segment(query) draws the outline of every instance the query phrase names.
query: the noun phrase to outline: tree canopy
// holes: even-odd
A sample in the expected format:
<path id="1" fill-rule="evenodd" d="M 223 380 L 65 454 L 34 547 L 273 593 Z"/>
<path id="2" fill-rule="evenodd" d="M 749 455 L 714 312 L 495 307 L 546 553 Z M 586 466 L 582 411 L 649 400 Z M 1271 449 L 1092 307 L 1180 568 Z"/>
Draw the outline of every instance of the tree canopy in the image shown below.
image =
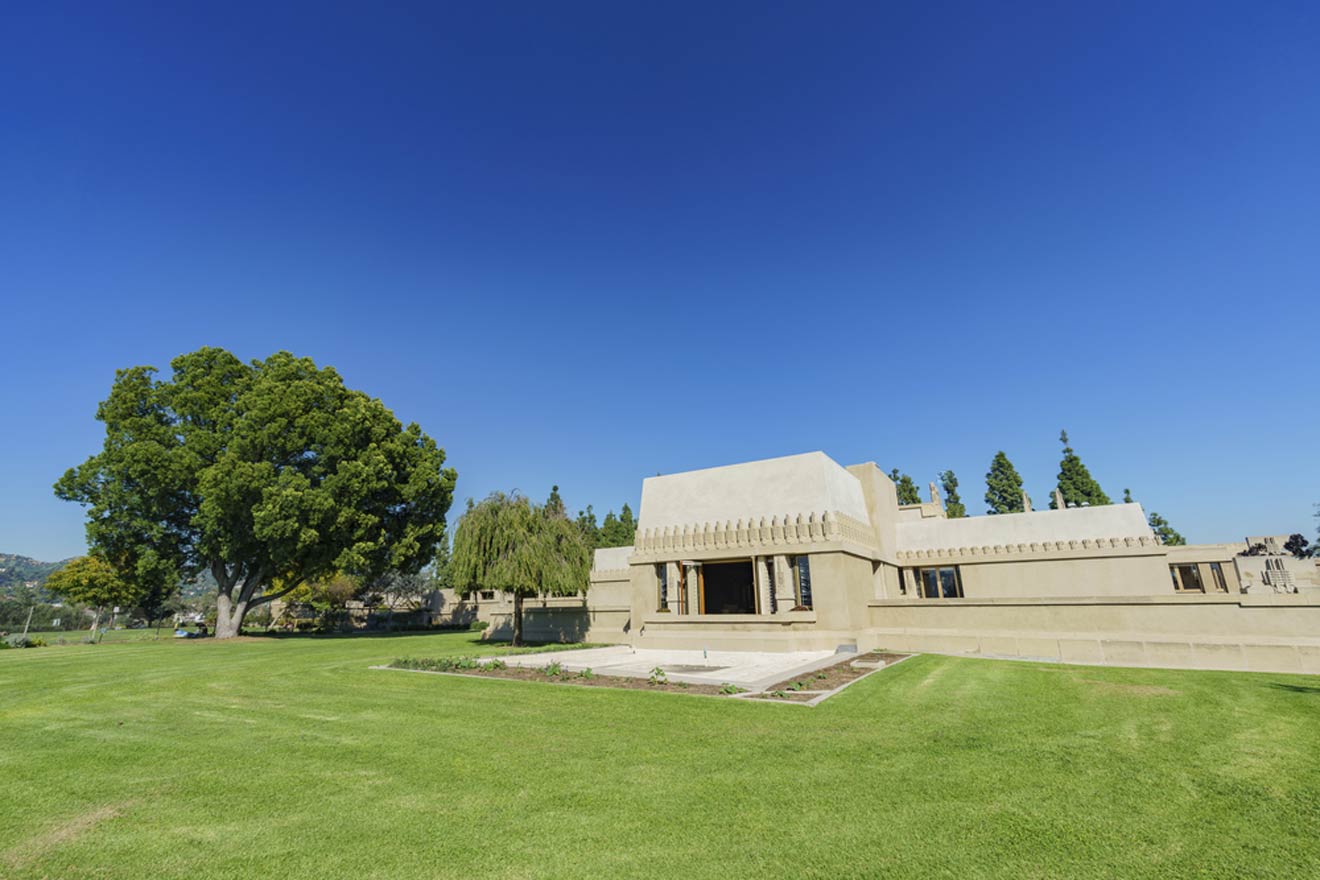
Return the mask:
<path id="1" fill-rule="evenodd" d="M 986 476 L 987 491 L 984 499 L 987 506 L 987 513 L 991 515 L 1024 512 L 1023 493 L 1023 480 L 1005 453 L 1001 450 L 996 453 Z"/>
<path id="2" fill-rule="evenodd" d="M 589 580 L 591 552 L 576 524 L 517 493 L 496 492 L 469 508 L 457 524 L 450 570 L 455 592 L 465 597 L 482 590 L 500 591 L 512 594 L 514 609 L 512 642 L 516 645 L 522 644 L 523 622 L 522 608 L 525 597 L 586 594 Z"/>
<path id="3" fill-rule="evenodd" d="M 1098 506 L 1112 503 L 1069 444 L 1069 439 L 1066 431 L 1061 431 L 1060 440 L 1064 447 L 1058 478 L 1058 488 L 1067 506 Z M 1057 501 L 1051 500 L 1051 507 L 1057 507 Z"/>
<path id="4" fill-rule="evenodd" d="M 579 511 L 575 524 L 579 531 L 588 549 L 593 551 L 600 546 L 600 527 L 591 505 L 587 505 L 585 511 Z"/>
<path id="5" fill-rule="evenodd" d="M 894 468 L 889 475 L 896 488 L 898 504 L 902 505 L 917 504 L 921 503 L 919 490 L 910 475 L 900 473 L 899 469 Z"/>
<path id="6" fill-rule="evenodd" d="M 614 547 L 631 546 L 635 543 L 636 521 L 629 505 L 625 502 L 620 513 L 617 517 L 612 510 L 608 512 L 599 532 L 598 547 Z"/>
<path id="7" fill-rule="evenodd" d="M 966 517 L 966 508 L 961 500 L 957 490 L 959 484 L 956 476 L 952 470 L 947 470 L 940 473 L 939 476 L 945 496 L 945 511 L 948 518 L 961 518 Z"/>
<path id="8" fill-rule="evenodd" d="M 1187 543 L 1184 537 L 1171 526 L 1161 515 L 1153 511 L 1148 515 L 1148 523 L 1157 537 L 1163 544 L 1173 546 L 1181 546 Z"/>
<path id="9" fill-rule="evenodd" d="M 1309 542 L 1302 533 L 1292 533 L 1283 546 L 1284 551 L 1299 559 L 1304 559 L 1309 557 L 1312 552 L 1309 546 Z"/>
<path id="10" fill-rule="evenodd" d="M 368 579 L 389 570 L 414 572 L 432 559 L 452 498 L 456 472 L 444 466 L 444 451 L 414 423 L 404 427 L 380 401 L 346 387 L 336 371 L 284 352 L 246 364 L 224 349 L 208 347 L 173 359 L 170 379 L 158 379 L 152 366 L 119 370 L 109 396 L 96 411 L 107 430 L 103 450 L 66 473 L 54 487 L 58 497 L 87 505 L 89 544 L 110 559 L 130 559 L 136 571 L 166 571 L 189 579 L 206 569 L 218 583 L 216 636 L 236 636 L 247 611 L 305 583 L 341 572 Z"/>
<path id="11" fill-rule="evenodd" d="M 96 610 L 96 616 L 91 628 L 96 629 L 102 611 L 107 608 L 135 606 L 143 598 L 145 591 L 142 586 L 124 577 L 109 561 L 98 555 L 89 555 L 73 559 L 48 577 L 45 584 L 46 589 L 72 602 L 90 606 Z"/>

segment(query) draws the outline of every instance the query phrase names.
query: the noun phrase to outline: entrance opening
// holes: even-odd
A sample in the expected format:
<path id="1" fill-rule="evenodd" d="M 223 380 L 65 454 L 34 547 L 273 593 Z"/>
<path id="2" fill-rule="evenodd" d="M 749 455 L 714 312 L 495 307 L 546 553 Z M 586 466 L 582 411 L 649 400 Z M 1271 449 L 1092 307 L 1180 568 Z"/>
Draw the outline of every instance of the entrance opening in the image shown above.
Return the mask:
<path id="1" fill-rule="evenodd" d="M 724 562 L 706 562 L 701 566 L 702 588 L 702 614 L 756 614 L 756 602 L 752 563 L 750 559 Z"/>

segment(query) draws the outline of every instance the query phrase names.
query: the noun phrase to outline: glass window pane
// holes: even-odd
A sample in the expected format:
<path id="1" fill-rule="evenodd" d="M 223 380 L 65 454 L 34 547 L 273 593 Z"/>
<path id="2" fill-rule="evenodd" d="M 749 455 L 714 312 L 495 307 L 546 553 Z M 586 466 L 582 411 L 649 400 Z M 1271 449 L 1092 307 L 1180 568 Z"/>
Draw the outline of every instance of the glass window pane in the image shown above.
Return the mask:
<path id="1" fill-rule="evenodd" d="M 919 572 L 922 584 L 922 595 L 926 598 L 938 598 L 939 594 L 939 589 L 937 573 L 936 569 L 920 569 Z"/>
<path id="2" fill-rule="evenodd" d="M 953 568 L 940 568 L 939 575 L 943 598 L 958 598 L 958 589 L 956 573 Z"/>
<path id="3" fill-rule="evenodd" d="M 812 590 L 810 568 L 808 555 L 797 556 L 798 588 L 799 600 L 800 604 L 808 608 L 812 608 Z"/>

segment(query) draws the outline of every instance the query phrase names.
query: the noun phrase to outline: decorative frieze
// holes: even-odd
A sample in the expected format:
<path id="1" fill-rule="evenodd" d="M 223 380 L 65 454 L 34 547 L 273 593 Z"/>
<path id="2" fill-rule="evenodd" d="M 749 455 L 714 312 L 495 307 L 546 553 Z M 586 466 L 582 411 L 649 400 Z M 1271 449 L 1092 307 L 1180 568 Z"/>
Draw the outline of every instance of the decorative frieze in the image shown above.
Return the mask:
<path id="1" fill-rule="evenodd" d="M 638 532 L 635 543 L 635 552 L 642 554 L 662 554 L 672 552 L 723 550 L 742 548 L 764 551 L 768 548 L 830 542 L 848 542 L 870 548 L 876 545 L 870 525 L 832 511 L 824 511 L 755 518 L 700 523 Z"/>
<path id="2" fill-rule="evenodd" d="M 1155 539 L 1149 536 L 1121 537 L 1039 542 L 996 545 L 966 546 L 954 548 L 939 548 L 897 551 L 896 557 L 900 561 L 907 561 L 938 558 L 942 559 L 957 558 L 1008 557 L 1082 551 L 1109 551 L 1128 548 L 1153 548 L 1159 546 Z"/>

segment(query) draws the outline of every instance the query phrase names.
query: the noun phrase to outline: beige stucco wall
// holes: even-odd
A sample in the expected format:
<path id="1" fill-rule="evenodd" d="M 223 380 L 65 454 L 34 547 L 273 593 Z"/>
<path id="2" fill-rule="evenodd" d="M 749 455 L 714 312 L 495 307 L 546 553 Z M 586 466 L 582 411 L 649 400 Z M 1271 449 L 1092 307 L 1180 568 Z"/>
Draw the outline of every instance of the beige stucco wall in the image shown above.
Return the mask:
<path id="1" fill-rule="evenodd" d="M 1034 658 L 1086 663 L 1320 673 L 1320 602 L 1300 597 L 1261 597 L 1193 594 L 1153 598 L 970 600 L 870 602 L 871 626 L 858 643 L 864 648 Z"/>
<path id="2" fill-rule="evenodd" d="M 1172 591 L 1166 562 L 1162 555 L 1089 557 L 1016 562 L 996 562 L 965 564 L 959 566 L 966 598 L 1063 597 L 1162 595 Z"/>

